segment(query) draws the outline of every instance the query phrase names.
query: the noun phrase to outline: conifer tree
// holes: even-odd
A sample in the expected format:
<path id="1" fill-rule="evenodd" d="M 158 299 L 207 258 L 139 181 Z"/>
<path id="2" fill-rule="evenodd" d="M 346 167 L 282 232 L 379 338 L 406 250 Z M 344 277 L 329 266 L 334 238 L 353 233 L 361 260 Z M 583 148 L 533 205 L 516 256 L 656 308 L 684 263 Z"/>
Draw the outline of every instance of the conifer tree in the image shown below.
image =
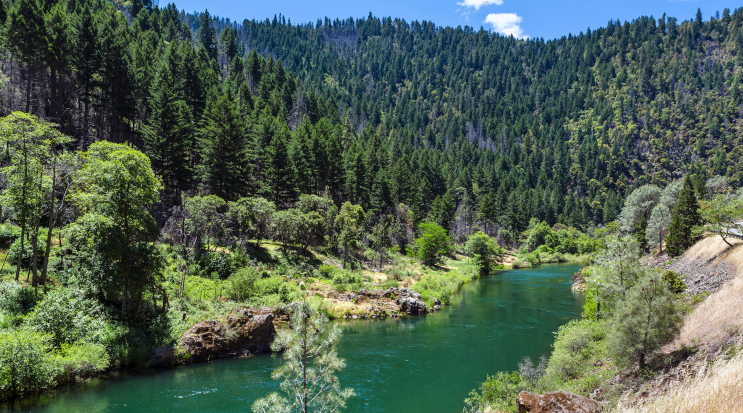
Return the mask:
<path id="1" fill-rule="evenodd" d="M 166 58 L 162 62 L 156 79 L 151 89 L 150 110 L 151 115 L 148 124 L 143 127 L 143 138 L 145 146 L 145 151 L 152 161 L 153 168 L 161 178 L 166 189 L 181 191 L 189 188 L 191 177 L 190 151 L 193 146 L 193 123 L 190 111 L 185 101 L 181 97 Z M 181 197 L 176 194 L 176 200 Z"/>
<path id="2" fill-rule="evenodd" d="M 341 336 L 339 327 L 330 323 L 325 316 L 305 303 L 294 304 L 291 316 L 291 329 L 281 329 L 272 346 L 275 351 L 283 350 L 284 364 L 273 372 L 272 376 L 276 380 L 285 379 L 281 384 L 281 389 L 289 398 L 284 398 L 276 392 L 255 402 L 252 407 L 254 413 L 291 413 L 296 412 L 331 413 L 345 407 L 346 400 L 354 395 L 353 389 L 349 388 L 342 389 L 334 372 L 345 369 L 345 362 L 337 356 L 336 348 Z"/>
<path id="3" fill-rule="evenodd" d="M 285 208 L 291 206 L 296 199 L 298 194 L 296 175 L 296 171 L 289 153 L 289 143 L 290 133 L 287 125 L 275 119 L 271 125 L 271 136 L 270 141 L 266 150 L 266 175 L 263 190 L 267 197 L 273 201 L 278 208 Z"/>
<path id="4" fill-rule="evenodd" d="M 699 204 L 691 180 L 687 174 L 678 201 L 673 211 L 671 223 L 668 230 L 667 243 L 667 250 L 672 257 L 679 256 L 696 242 L 697 238 L 694 234 L 694 228 L 698 226 L 702 223 L 699 211 Z"/>
<path id="5" fill-rule="evenodd" d="M 199 130 L 199 138 L 201 162 L 199 169 L 201 181 L 209 186 L 215 194 L 229 201 L 235 200 L 245 193 L 248 184 L 247 179 L 250 164 L 248 142 L 242 122 L 238 115 L 237 110 L 226 95 L 222 95 L 217 101 L 212 104 L 206 111 L 203 124 Z"/>
<path id="6" fill-rule="evenodd" d="M 209 58 L 216 61 L 217 57 L 217 43 L 216 32 L 212 24 L 212 18 L 207 9 L 205 12 L 200 14 L 199 19 L 199 26 L 198 35 L 199 43 L 204 47 Z"/>

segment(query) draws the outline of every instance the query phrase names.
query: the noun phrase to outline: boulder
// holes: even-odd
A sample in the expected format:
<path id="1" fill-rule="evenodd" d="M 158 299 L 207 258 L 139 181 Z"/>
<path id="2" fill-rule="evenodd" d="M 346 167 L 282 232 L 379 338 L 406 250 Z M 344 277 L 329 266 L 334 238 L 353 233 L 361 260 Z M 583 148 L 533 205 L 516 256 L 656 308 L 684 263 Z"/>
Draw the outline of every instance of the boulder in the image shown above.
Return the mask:
<path id="1" fill-rule="evenodd" d="M 552 392 L 541 395 L 529 392 L 521 392 L 517 398 L 518 412 L 520 413 L 597 413 L 601 411 L 603 406 L 600 402 L 568 392 L 559 391 L 557 392 Z"/>
<path id="2" fill-rule="evenodd" d="M 400 311 L 407 315 L 420 315 L 428 313 L 426 304 L 422 300 L 422 298 L 420 294 L 410 289 L 406 289 L 402 291 L 401 290 L 401 294 L 397 302 L 400 307 Z"/>
<path id="3" fill-rule="evenodd" d="M 172 342 L 165 346 L 156 349 L 152 352 L 151 357 L 152 364 L 158 367 L 167 367 L 172 365 L 176 363 L 175 354 L 175 346 L 176 342 L 172 340 Z"/>
<path id="4" fill-rule="evenodd" d="M 274 325 L 275 315 L 265 308 L 257 311 L 243 307 L 230 314 L 225 322 L 215 320 L 200 322 L 191 327 L 181 338 L 184 350 L 189 354 L 191 361 L 204 361 L 212 358 L 227 357 L 269 351 L 276 333 Z"/>

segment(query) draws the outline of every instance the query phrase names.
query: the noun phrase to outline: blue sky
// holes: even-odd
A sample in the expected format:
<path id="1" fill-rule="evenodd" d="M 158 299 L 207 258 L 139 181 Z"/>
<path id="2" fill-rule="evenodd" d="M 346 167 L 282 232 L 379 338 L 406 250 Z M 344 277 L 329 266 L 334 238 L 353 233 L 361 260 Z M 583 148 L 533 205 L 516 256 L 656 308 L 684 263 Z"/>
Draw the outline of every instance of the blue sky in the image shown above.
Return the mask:
<path id="1" fill-rule="evenodd" d="M 519 37 L 542 37 L 549 39 L 565 35 L 605 26 L 609 19 L 629 20 L 642 15 L 652 15 L 658 19 L 663 13 L 676 17 L 681 21 L 694 18 L 697 8 L 701 8 L 705 19 L 727 7 L 732 10 L 742 6 L 740 2 L 725 0 L 598 0 L 563 0 L 559 1 L 541 0 L 380 0 L 370 1 L 320 0 L 174 0 L 179 9 L 184 9 L 188 12 L 208 10 L 213 14 L 235 20 L 272 18 L 276 14 L 282 13 L 294 23 L 315 21 L 326 16 L 332 19 L 352 17 L 357 18 L 367 16 L 370 11 L 377 16 L 401 17 L 407 20 L 430 20 L 438 25 L 482 27 Z"/>

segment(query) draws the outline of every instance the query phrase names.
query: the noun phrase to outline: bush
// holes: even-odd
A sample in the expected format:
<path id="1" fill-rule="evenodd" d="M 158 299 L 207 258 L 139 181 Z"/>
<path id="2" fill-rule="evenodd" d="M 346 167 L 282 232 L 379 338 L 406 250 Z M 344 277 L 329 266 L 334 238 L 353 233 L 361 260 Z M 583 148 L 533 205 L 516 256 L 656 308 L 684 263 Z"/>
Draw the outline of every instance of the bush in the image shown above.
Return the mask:
<path id="1" fill-rule="evenodd" d="M 514 269 L 531 268 L 532 266 L 531 262 L 527 261 L 522 261 L 517 259 L 512 262 L 512 268 Z"/>
<path id="2" fill-rule="evenodd" d="M 261 277 L 257 270 L 251 267 L 247 267 L 239 270 L 228 278 L 225 293 L 231 300 L 239 302 L 245 301 L 255 295 L 256 291 L 256 284 Z"/>
<path id="3" fill-rule="evenodd" d="M 646 360 L 651 354 L 670 341 L 679 330 L 683 318 L 681 310 L 673 298 L 665 283 L 657 275 L 653 275 L 642 280 L 628 291 L 624 300 L 618 305 L 611 322 L 610 353 L 619 366 L 628 367 L 638 362 L 641 369 L 645 367 Z"/>
<path id="4" fill-rule="evenodd" d="M 4 399 L 21 393 L 37 391 L 53 385 L 57 370 L 52 355 L 52 336 L 23 329 L 10 332 L 0 332 L 0 399 Z"/>
<path id="5" fill-rule="evenodd" d="M 345 285 L 363 283 L 363 278 L 359 274 L 347 271 L 341 271 L 337 271 L 332 280 L 332 284 L 337 285 Z"/>
<path id="6" fill-rule="evenodd" d="M 99 372 L 103 371 L 109 367 L 110 363 L 110 358 L 104 346 L 99 344 L 83 343 L 79 344 L 62 344 L 60 353 L 58 353 L 56 362 L 60 370 L 60 381 L 76 381 L 88 378 Z"/>
<path id="7" fill-rule="evenodd" d="M 414 245 L 416 252 L 416 257 L 426 265 L 435 265 L 439 263 L 443 255 L 448 254 L 450 241 L 445 229 L 433 223 L 423 223 L 418 226 L 422 232 L 421 237 L 414 241 Z"/>
<path id="8" fill-rule="evenodd" d="M 469 282 L 477 278 L 479 274 L 479 270 L 475 265 L 470 265 L 459 269 L 441 273 L 441 272 L 430 273 L 423 276 L 412 288 L 416 291 L 421 294 L 423 301 L 429 306 L 433 305 L 434 300 L 438 299 L 444 304 L 449 304 L 451 300 L 451 296 L 465 283 Z"/>
<path id="9" fill-rule="evenodd" d="M 0 312 L 11 315 L 24 314 L 32 308 L 36 302 L 34 289 L 25 287 L 13 281 L 6 281 L 4 282 L 0 282 Z"/>
<path id="10" fill-rule="evenodd" d="M 591 320 L 574 320 L 562 326 L 558 330 L 553 352 L 549 360 L 543 380 L 546 388 L 559 387 L 570 381 L 582 378 L 590 369 L 594 361 L 606 359 L 606 332 L 605 323 L 598 322 Z"/>
<path id="11" fill-rule="evenodd" d="M 488 375 L 486 381 L 480 386 L 479 390 L 473 390 L 464 402 L 473 410 L 484 411 L 488 408 L 498 411 L 516 411 L 516 400 L 520 391 L 531 391 L 533 390 L 527 381 L 523 380 L 518 371 L 512 372 L 499 372 L 492 376 Z"/>
<path id="12" fill-rule="evenodd" d="M 662 275 L 662 279 L 667 285 L 670 291 L 674 294 L 680 294 L 687 290 L 687 286 L 682 276 L 678 273 L 672 270 L 668 270 Z"/>
<path id="13" fill-rule="evenodd" d="M 25 326 L 35 331 L 50 334 L 54 347 L 59 347 L 64 343 L 86 342 L 91 343 L 106 344 L 109 340 L 109 336 L 112 326 L 109 325 L 108 318 L 102 306 L 97 300 L 85 298 L 85 294 L 80 290 L 73 288 L 65 288 L 50 291 L 28 316 L 25 321 Z"/>
<path id="14" fill-rule="evenodd" d="M 20 227 L 19 227 L 8 222 L 0 224 L 0 247 L 6 248 L 10 246 L 16 239 L 20 237 L 21 232 Z"/>
<path id="15" fill-rule="evenodd" d="M 203 253 L 198 257 L 196 275 L 208 278 L 213 278 L 226 279 L 235 272 L 236 269 L 246 265 L 246 259 L 242 256 L 237 254 L 233 254 L 226 252 L 216 251 Z"/>
<path id="16" fill-rule="evenodd" d="M 483 274 L 487 273 L 490 271 L 493 261 L 500 262 L 500 259 L 503 253 L 502 249 L 496 244 L 495 240 L 482 232 L 477 232 L 469 237 L 467 241 L 466 248 L 467 254 L 474 258 L 473 260 Z"/>
<path id="17" fill-rule="evenodd" d="M 332 279 L 333 279 L 334 276 L 339 270 L 340 269 L 332 265 L 320 265 L 317 271 L 319 278 Z"/>
<path id="18" fill-rule="evenodd" d="M 281 303 L 288 303 L 296 299 L 299 295 L 299 289 L 296 284 L 286 281 L 280 277 L 271 277 L 258 280 L 256 284 L 256 298 L 264 298 L 268 296 L 274 296 Z"/>

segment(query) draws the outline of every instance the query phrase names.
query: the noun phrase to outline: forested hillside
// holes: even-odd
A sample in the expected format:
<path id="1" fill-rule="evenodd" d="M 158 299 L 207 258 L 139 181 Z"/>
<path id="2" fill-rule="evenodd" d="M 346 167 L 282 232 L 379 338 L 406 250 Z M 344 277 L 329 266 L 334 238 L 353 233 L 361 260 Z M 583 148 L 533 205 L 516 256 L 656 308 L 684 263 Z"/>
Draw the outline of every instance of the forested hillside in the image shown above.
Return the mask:
<path id="1" fill-rule="evenodd" d="M 469 28 L 437 27 L 432 23 L 373 17 L 294 25 L 282 17 L 239 24 L 210 16 L 185 14 L 171 4 L 161 8 L 139 0 L 130 5 L 93 0 L 56 1 L 18 0 L 2 3 L 2 111 L 23 110 L 59 124 L 62 132 L 74 138 L 68 145 L 84 149 L 97 140 L 128 142 L 147 153 L 164 186 L 155 219 L 163 226 L 185 194 L 215 194 L 231 202 L 245 196 L 263 196 L 281 209 L 293 206 L 300 194 L 328 195 L 339 205 L 346 200 L 378 213 L 388 213 L 401 203 L 411 207 L 415 221 L 431 220 L 450 230 L 459 241 L 479 228 L 494 235 L 503 227 L 501 242 L 514 240 L 532 218 L 586 229 L 616 219 L 627 192 L 646 183 L 665 184 L 690 172 L 700 175 L 727 175 L 732 186 L 740 186 L 741 72 L 743 61 L 743 9 L 704 20 L 700 13 L 692 21 L 646 17 L 630 22 L 609 21 L 607 27 L 553 40 L 519 40 Z"/>

